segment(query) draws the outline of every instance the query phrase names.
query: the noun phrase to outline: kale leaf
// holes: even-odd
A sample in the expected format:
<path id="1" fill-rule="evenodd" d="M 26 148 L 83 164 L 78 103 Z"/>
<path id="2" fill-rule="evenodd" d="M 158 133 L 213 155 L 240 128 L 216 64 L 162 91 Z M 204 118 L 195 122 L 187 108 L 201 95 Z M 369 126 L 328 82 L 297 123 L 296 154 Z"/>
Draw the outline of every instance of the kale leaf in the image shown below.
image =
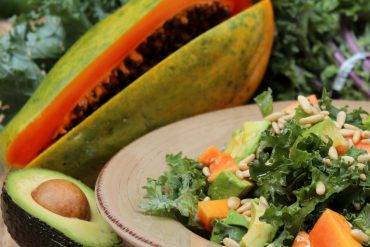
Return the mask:
<path id="1" fill-rule="evenodd" d="M 147 184 L 144 188 L 147 192 L 145 197 L 149 201 L 145 204 L 140 204 L 140 206 L 148 214 L 176 218 L 190 228 L 201 228 L 197 219 L 197 208 L 198 202 L 204 199 L 206 191 L 208 187 L 207 179 L 202 172 L 203 165 L 191 159 L 184 157 L 180 154 L 166 156 L 166 161 L 170 167 L 170 169 L 157 179 L 153 179 L 149 178 Z"/>

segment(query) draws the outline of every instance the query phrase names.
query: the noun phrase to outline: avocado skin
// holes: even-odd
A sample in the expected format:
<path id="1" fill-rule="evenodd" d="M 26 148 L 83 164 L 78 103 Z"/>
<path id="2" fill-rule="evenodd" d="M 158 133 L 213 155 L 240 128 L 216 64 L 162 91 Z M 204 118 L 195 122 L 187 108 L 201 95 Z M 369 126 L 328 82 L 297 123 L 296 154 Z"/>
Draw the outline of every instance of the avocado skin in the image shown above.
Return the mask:
<path id="1" fill-rule="evenodd" d="M 73 241 L 67 237 L 62 233 L 51 227 L 42 221 L 36 218 L 29 214 L 17 205 L 12 199 L 7 192 L 4 185 L 2 190 L 1 201 L 1 208 L 4 222 L 7 227 L 8 231 L 12 237 L 17 243 L 21 247 L 58 247 L 62 246 L 71 247 L 82 247 L 82 245 L 77 243 Z M 17 219 L 22 219 L 22 221 L 18 221 Z"/>

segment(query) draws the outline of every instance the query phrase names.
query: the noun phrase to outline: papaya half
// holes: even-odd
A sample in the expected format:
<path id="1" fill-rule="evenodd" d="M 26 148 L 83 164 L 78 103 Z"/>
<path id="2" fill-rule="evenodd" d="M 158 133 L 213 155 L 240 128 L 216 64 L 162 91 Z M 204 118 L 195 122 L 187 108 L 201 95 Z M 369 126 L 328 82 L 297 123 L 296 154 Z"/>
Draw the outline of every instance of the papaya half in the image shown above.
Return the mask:
<path id="1" fill-rule="evenodd" d="M 6 127 L 0 136 L 0 151 L 2 161 L 10 168 L 41 167 L 57 170 L 92 184 L 104 163 L 121 148 L 138 137 L 158 127 L 183 118 L 208 111 L 242 104 L 254 93 L 264 74 L 272 48 L 274 29 L 273 11 L 270 0 L 263 0 L 253 3 L 249 0 L 135 0 L 128 3 L 91 29 L 72 46 L 47 75 L 33 95 L 22 109 Z"/>

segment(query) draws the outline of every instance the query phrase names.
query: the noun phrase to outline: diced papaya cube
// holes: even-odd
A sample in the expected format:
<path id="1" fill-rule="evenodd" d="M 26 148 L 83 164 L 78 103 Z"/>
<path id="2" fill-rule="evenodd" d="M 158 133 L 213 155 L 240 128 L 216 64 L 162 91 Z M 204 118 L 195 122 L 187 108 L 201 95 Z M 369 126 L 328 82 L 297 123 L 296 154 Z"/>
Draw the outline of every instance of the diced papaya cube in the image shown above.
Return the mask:
<path id="1" fill-rule="evenodd" d="M 218 200 L 204 201 L 198 202 L 198 219 L 200 223 L 207 231 L 211 231 L 212 227 L 211 222 L 216 219 L 219 219 L 226 218 L 228 213 L 229 209 L 227 205 L 227 199 L 222 199 L 224 200 Z"/>
<path id="2" fill-rule="evenodd" d="M 232 157 L 228 154 L 222 153 L 222 154 L 218 156 L 218 157 L 215 161 L 211 163 L 209 167 L 210 171 L 210 176 L 208 177 L 208 181 L 211 182 L 213 182 L 220 173 L 224 171 L 235 171 L 238 169 L 238 165 L 237 165 Z"/>
<path id="3" fill-rule="evenodd" d="M 223 153 L 216 148 L 217 147 L 211 146 L 210 147 L 206 149 L 206 151 L 202 153 L 198 159 L 198 162 L 202 163 L 203 165 L 208 166 L 217 159 L 217 157 Z"/>
<path id="4" fill-rule="evenodd" d="M 361 244 L 352 237 L 350 233 L 351 229 L 346 219 L 341 215 L 327 208 L 320 217 L 309 234 L 309 238 L 310 242 L 313 247 L 361 247 Z"/>

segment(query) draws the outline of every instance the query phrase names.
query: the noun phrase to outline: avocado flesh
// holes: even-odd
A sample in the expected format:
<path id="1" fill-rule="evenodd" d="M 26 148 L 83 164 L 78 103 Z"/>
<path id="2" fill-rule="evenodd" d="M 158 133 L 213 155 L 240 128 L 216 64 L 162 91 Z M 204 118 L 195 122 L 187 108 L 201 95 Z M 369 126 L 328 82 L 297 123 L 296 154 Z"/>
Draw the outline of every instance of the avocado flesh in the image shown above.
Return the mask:
<path id="1" fill-rule="evenodd" d="M 266 121 L 249 121 L 244 123 L 242 128 L 238 129 L 233 133 L 232 138 L 229 142 L 225 151 L 225 152 L 229 154 L 234 158 L 236 162 L 240 162 L 249 155 L 255 153 L 256 149 L 257 149 L 261 134 L 264 131 L 270 126 L 270 122 Z"/>
<path id="2" fill-rule="evenodd" d="M 208 195 L 214 200 L 228 198 L 233 196 L 242 197 L 246 195 L 254 186 L 252 182 L 238 178 L 234 173 L 234 171 L 225 171 L 221 172 L 211 184 L 208 191 Z"/>
<path id="3" fill-rule="evenodd" d="M 242 247 L 263 247 L 272 241 L 277 231 L 277 227 L 260 220 L 259 217 L 263 216 L 268 206 L 261 203 L 259 199 L 252 199 L 251 216 L 251 220 L 249 226 L 248 231 L 241 240 L 240 245 Z"/>
<path id="4" fill-rule="evenodd" d="M 341 146 L 347 146 L 348 144 L 347 142 L 340 132 L 339 128 L 337 128 L 333 120 L 329 119 L 326 119 L 318 123 L 311 127 L 303 133 L 302 137 L 304 138 L 305 137 L 312 133 L 313 133 L 321 137 L 324 141 L 328 141 L 328 136 L 332 141 L 333 139 L 333 145 L 334 147 Z"/>
<path id="5" fill-rule="evenodd" d="M 103 219 L 99 213 L 96 205 L 94 193 L 89 187 L 74 179 L 57 172 L 40 169 L 22 169 L 9 174 L 3 187 L 2 200 L 2 208 L 4 220 L 10 234 L 17 242 L 21 246 L 34 247 L 55 246 L 97 246 L 102 247 L 119 246 L 121 241 L 116 234 L 112 231 L 110 227 Z M 30 193 L 40 184 L 51 179 L 65 179 L 73 183 L 79 187 L 87 197 L 89 203 L 91 216 L 90 221 L 81 220 L 76 218 L 69 218 L 58 215 L 46 209 L 35 202 Z"/>

